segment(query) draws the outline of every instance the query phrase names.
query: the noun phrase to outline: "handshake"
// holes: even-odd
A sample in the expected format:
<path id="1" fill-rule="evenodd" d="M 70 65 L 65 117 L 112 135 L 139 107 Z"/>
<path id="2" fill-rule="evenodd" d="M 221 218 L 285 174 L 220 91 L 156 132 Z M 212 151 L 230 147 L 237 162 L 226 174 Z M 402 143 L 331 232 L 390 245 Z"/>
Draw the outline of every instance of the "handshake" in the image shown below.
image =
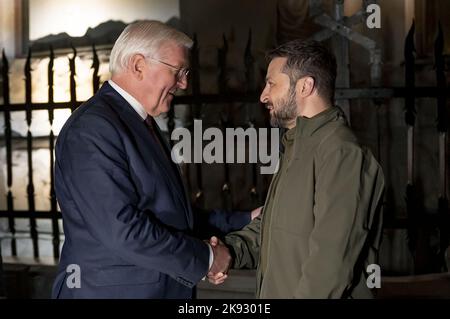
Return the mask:
<path id="1" fill-rule="evenodd" d="M 228 271 L 231 267 L 233 261 L 230 252 L 228 248 L 220 239 L 215 236 L 212 236 L 209 241 L 206 241 L 212 248 L 214 256 L 214 260 L 212 265 L 207 275 L 208 281 L 213 284 L 217 285 L 222 283 L 226 280 Z M 251 220 L 252 220 L 259 216 L 261 212 L 262 207 L 258 207 L 251 212 Z"/>
<path id="2" fill-rule="evenodd" d="M 231 266 L 232 260 L 228 247 L 219 239 L 215 236 L 212 236 L 208 242 L 212 248 L 214 256 L 214 260 L 212 265 L 208 272 L 207 277 L 210 283 L 217 285 L 223 283 L 227 277 L 227 272 Z"/>

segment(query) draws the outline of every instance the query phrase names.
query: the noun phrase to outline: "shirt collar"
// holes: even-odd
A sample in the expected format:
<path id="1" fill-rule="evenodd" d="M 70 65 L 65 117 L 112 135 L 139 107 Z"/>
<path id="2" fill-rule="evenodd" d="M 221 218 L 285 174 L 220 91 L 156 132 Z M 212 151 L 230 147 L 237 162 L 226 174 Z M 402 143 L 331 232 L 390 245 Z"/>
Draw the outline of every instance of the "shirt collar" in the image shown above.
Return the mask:
<path id="1" fill-rule="evenodd" d="M 114 90 L 122 96 L 132 107 L 140 116 L 144 121 L 147 117 L 148 115 L 147 113 L 140 102 L 139 102 L 131 95 L 123 89 L 117 84 L 111 80 L 108 81 L 108 82 Z"/>
<path id="2" fill-rule="evenodd" d="M 295 136 L 311 136 L 322 127 L 331 121 L 335 121 L 341 118 L 346 122 L 345 116 L 343 111 L 339 107 L 335 106 L 332 106 L 318 114 L 310 118 L 303 117 L 301 116 L 297 117 L 296 125 L 295 130 Z"/>

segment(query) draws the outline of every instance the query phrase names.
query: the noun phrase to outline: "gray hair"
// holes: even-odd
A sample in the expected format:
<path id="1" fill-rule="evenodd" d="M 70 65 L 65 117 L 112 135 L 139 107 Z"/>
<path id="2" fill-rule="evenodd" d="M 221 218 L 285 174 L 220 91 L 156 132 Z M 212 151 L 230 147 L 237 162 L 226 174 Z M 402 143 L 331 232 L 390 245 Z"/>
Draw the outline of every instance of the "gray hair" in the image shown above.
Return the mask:
<path id="1" fill-rule="evenodd" d="M 152 56 L 157 54 L 162 43 L 172 41 L 179 45 L 189 49 L 193 46 L 193 41 L 185 34 L 161 22 L 152 20 L 144 20 L 130 24 L 125 28 L 116 41 L 111 52 L 110 57 L 109 69 L 112 75 L 122 72 L 123 70 L 127 68 L 131 57 L 136 54 L 141 54 L 145 56 Z"/>

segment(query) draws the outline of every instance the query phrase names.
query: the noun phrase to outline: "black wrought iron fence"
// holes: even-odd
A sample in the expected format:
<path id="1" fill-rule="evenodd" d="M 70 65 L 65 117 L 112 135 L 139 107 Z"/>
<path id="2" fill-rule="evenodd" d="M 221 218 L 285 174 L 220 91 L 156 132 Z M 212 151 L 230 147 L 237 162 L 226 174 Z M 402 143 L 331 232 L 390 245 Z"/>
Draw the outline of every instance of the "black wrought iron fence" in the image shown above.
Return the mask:
<path id="1" fill-rule="evenodd" d="M 446 153 L 447 135 L 449 126 L 448 115 L 450 91 L 446 85 L 445 68 L 443 49 L 443 33 L 441 27 L 435 42 L 435 59 L 437 86 L 429 87 L 415 87 L 414 28 L 414 23 L 405 41 L 405 87 L 395 87 L 337 88 L 335 94 L 336 100 L 349 100 L 366 99 L 372 102 L 367 104 L 375 108 L 388 99 L 398 98 L 405 100 L 405 122 L 407 126 L 407 167 L 406 204 L 408 217 L 404 219 L 397 219 L 392 216 L 386 216 L 386 227 L 408 229 L 410 250 L 414 252 L 418 232 L 424 219 L 431 220 L 440 229 L 440 255 L 449 244 L 450 224 L 450 216 L 446 189 L 448 177 L 447 166 L 448 157 Z M 39 218 L 52 220 L 53 256 L 59 258 L 60 236 L 61 232 L 58 222 L 62 215 L 58 210 L 54 187 L 54 152 L 55 134 L 51 128 L 48 138 L 50 158 L 50 210 L 40 211 L 35 210 L 35 187 L 32 173 L 34 168 L 32 153 L 34 140 L 30 130 L 32 122 L 32 112 L 36 110 L 47 110 L 49 122 L 53 124 L 55 109 L 75 110 L 82 102 L 76 98 L 76 64 L 77 50 L 72 47 L 73 53 L 69 59 L 70 73 L 70 100 L 66 102 L 54 102 L 54 53 L 50 47 L 48 70 L 48 103 L 33 103 L 31 98 L 32 94 L 31 67 L 32 52 L 29 50 L 24 70 L 25 82 L 25 103 L 14 103 L 10 102 L 9 62 L 3 51 L 1 72 L 3 88 L 3 103 L 0 107 L 5 119 L 4 136 L 4 143 L 6 150 L 6 176 L 7 192 L 6 197 L 7 209 L 0 211 L 0 217 L 7 218 L 9 230 L 12 236 L 11 245 L 12 255 L 17 256 L 15 221 L 18 217 L 30 220 L 30 236 L 33 243 L 34 257 L 39 257 L 38 232 L 35 220 Z M 168 128 L 170 136 L 175 127 L 175 108 L 179 105 L 190 105 L 191 111 L 187 126 L 193 126 L 194 120 L 200 118 L 205 106 L 232 103 L 241 103 L 259 106 L 259 87 L 256 81 L 255 59 L 252 54 L 250 31 L 243 59 L 245 71 L 246 88 L 240 92 L 229 91 L 227 87 L 227 62 L 228 45 L 225 36 L 223 47 L 218 50 L 218 94 L 203 94 L 200 85 L 200 70 L 198 42 L 194 36 L 194 45 L 191 54 L 191 65 L 192 69 L 189 94 L 175 97 L 172 102 L 173 106 L 168 114 Z M 416 113 L 415 108 L 415 98 L 436 98 L 438 114 L 436 135 L 439 140 L 439 154 L 440 193 L 436 194 L 439 214 L 427 217 L 417 209 L 413 174 L 414 164 L 414 129 Z M 13 184 L 13 139 L 11 127 L 11 112 L 25 112 L 28 131 L 26 138 L 27 151 L 28 183 L 27 189 L 28 207 L 27 211 L 14 209 L 12 188 Z M 200 207 L 204 190 L 201 164 L 192 164 L 195 172 L 195 185 L 191 185 L 192 198 Z M 255 164 L 252 168 L 252 179 L 249 194 L 256 202 L 264 197 L 264 191 L 268 185 L 262 185 Z M 221 188 L 216 190 L 224 197 L 224 201 L 231 207 L 230 188 L 240 186 L 231 184 L 228 163 L 223 164 L 225 180 Z M 100 64 L 97 52 L 94 45 L 92 49 L 93 63 L 92 87 L 95 93 L 100 87 L 99 68 Z M 248 126 L 255 125 L 249 108 Z M 221 124 L 222 127 L 233 126 L 226 118 Z"/>

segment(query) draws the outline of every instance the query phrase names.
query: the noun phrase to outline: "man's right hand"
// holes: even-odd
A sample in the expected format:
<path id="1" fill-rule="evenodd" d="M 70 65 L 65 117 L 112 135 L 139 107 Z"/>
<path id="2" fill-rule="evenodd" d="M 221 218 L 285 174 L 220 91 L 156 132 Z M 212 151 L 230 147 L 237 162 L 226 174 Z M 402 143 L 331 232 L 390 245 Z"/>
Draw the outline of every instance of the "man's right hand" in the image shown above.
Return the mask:
<path id="1" fill-rule="evenodd" d="M 264 206 L 261 206 L 251 211 L 251 220 L 253 220 L 258 217 L 261 213 Z"/>
<path id="2" fill-rule="evenodd" d="M 225 244 L 221 240 L 214 236 L 210 239 L 209 243 L 213 249 L 214 257 L 213 266 L 212 264 L 211 268 L 208 273 L 208 278 L 209 282 L 217 285 L 223 283 L 227 277 L 227 272 L 231 265 L 232 259 L 228 249 Z"/>

